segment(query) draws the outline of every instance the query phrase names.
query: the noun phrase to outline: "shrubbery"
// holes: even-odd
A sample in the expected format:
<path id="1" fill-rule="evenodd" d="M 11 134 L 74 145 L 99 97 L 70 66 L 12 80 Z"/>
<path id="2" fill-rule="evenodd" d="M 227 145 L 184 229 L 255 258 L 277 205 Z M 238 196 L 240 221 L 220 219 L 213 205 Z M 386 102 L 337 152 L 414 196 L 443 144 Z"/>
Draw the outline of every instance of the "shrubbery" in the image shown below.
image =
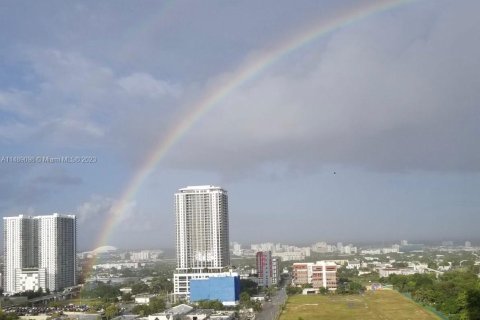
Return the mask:
<path id="1" fill-rule="evenodd" d="M 431 274 L 395 275 L 390 275 L 387 281 L 393 284 L 394 288 L 401 292 L 410 293 L 413 299 L 421 303 L 427 304 L 448 315 L 452 319 L 480 319 L 480 281 L 477 275 L 470 271 L 454 271 L 445 273 L 437 278 Z"/>

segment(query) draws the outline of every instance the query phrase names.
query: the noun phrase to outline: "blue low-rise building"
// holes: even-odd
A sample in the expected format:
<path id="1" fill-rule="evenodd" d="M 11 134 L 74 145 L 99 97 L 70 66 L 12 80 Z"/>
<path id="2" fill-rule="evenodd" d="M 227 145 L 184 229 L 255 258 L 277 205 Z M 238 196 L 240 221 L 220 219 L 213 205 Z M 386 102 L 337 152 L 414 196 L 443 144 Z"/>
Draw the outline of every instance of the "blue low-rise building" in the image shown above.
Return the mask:
<path id="1" fill-rule="evenodd" d="M 196 302 L 204 300 L 219 300 L 225 305 L 234 305 L 238 304 L 240 295 L 240 279 L 238 275 L 231 275 L 227 276 L 212 276 L 206 279 L 192 279 L 190 283 L 190 302 Z"/>

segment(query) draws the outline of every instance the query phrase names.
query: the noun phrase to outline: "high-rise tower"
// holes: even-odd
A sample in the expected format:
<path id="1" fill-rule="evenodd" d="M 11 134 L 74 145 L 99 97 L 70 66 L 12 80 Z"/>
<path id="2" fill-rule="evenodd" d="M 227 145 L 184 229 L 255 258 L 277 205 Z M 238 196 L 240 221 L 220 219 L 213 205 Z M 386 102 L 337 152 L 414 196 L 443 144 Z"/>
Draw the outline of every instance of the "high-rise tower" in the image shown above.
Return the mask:
<path id="1" fill-rule="evenodd" d="M 33 218 L 38 221 L 38 252 L 39 268 L 46 269 L 46 287 L 53 291 L 63 288 L 76 285 L 76 217 L 72 215 L 64 215 L 52 214 L 54 215 L 37 216 Z"/>
<path id="2" fill-rule="evenodd" d="M 175 195 L 176 231 L 176 246 L 177 266 L 174 278 L 175 295 L 180 296 L 189 296 L 189 283 L 192 278 L 207 278 L 210 274 L 220 272 L 230 264 L 229 239 L 228 198 L 227 191 L 219 187 L 207 185 L 203 186 L 191 186 L 180 189 Z"/>
<path id="3" fill-rule="evenodd" d="M 38 266 L 38 256 L 35 252 L 35 242 L 37 229 L 35 225 L 35 221 L 28 217 L 21 215 L 17 217 L 4 217 L 4 282 L 4 290 L 8 293 L 13 293 L 17 292 L 16 285 L 16 270 L 31 268 Z"/>
<path id="4" fill-rule="evenodd" d="M 261 251 L 256 253 L 256 265 L 258 276 L 258 285 L 264 287 L 270 287 L 273 283 L 273 268 L 272 255 L 271 251 Z"/>
<path id="5" fill-rule="evenodd" d="M 210 186 L 192 186 L 181 189 L 175 194 L 176 224 L 177 271 L 183 271 L 189 269 L 201 271 L 207 269 L 210 271 L 218 271 L 230 264 L 229 251 L 228 201 L 227 192 L 220 187 Z"/>
<path id="6" fill-rule="evenodd" d="M 76 218 L 72 215 L 49 215 L 32 217 L 20 215 L 16 217 L 4 217 L 4 258 L 5 262 L 4 273 L 4 280 L 5 292 L 14 293 L 29 290 L 47 289 L 54 291 L 76 284 L 75 268 L 76 264 Z"/>

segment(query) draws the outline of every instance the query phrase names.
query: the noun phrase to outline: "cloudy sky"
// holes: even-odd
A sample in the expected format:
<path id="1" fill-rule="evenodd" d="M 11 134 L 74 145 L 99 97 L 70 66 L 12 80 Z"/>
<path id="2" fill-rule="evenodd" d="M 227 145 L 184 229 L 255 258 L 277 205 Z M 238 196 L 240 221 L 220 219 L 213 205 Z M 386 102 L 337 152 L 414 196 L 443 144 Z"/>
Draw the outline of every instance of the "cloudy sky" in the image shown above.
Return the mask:
<path id="1" fill-rule="evenodd" d="M 154 167 L 133 196 L 128 198 L 107 242 L 120 247 L 174 247 L 173 193 L 187 185 L 207 184 L 220 185 L 229 191 L 231 239 L 244 243 L 266 241 L 304 243 L 319 241 L 380 241 L 449 239 L 477 241 L 480 218 L 480 43 L 480 1 L 408 1 L 347 24 L 346 13 L 361 13 L 378 1 L 148 1 L 15 1 L 0 2 L 0 157 L 0 215 L 62 213 L 78 215 L 79 249 L 92 249 L 126 189 L 154 151 L 209 95 L 214 94 L 263 56 L 331 20 L 343 21 L 340 27 L 281 55 L 235 86 L 190 125 Z M 80 156 L 96 158 L 96 163 L 17 163 L 5 160 L 17 156 Z"/>

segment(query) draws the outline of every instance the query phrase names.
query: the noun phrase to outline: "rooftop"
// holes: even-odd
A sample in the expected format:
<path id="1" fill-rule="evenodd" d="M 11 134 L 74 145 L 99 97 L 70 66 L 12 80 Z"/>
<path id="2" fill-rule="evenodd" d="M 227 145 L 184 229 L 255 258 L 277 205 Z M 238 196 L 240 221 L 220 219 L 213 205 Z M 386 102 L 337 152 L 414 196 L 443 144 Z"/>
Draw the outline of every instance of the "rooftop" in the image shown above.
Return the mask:
<path id="1" fill-rule="evenodd" d="M 164 312 L 151 315 L 151 316 L 160 315 L 165 315 L 169 314 L 174 315 L 183 315 L 188 313 L 193 310 L 193 307 L 189 306 L 185 304 L 180 304 L 180 305 L 173 307 L 164 311 Z"/>
<path id="2" fill-rule="evenodd" d="M 180 188 L 179 191 L 188 191 L 205 190 L 222 190 L 222 188 L 218 186 L 208 185 L 199 185 L 197 186 L 188 186 L 184 188 Z"/>

